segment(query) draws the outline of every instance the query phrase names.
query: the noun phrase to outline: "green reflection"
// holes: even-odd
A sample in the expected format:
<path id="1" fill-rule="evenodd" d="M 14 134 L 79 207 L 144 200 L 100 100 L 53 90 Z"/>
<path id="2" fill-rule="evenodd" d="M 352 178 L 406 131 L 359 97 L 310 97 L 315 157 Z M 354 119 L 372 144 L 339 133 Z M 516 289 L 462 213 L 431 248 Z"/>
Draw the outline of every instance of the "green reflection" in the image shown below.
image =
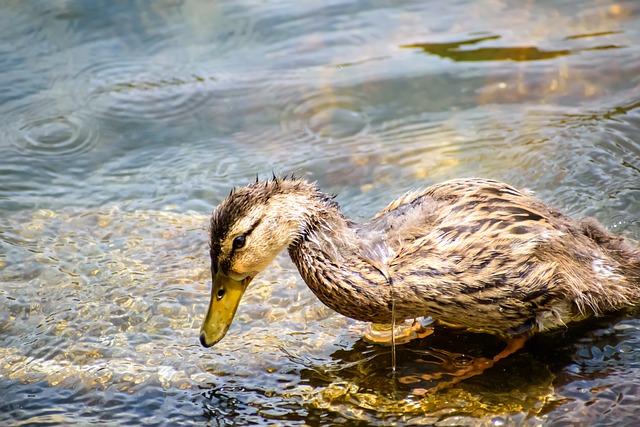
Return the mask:
<path id="1" fill-rule="evenodd" d="M 453 60 L 457 62 L 486 61 L 525 61 L 546 60 L 575 53 L 570 50 L 542 50 L 536 47 L 529 46 L 521 47 L 491 47 L 472 49 L 461 49 L 461 47 L 476 44 L 490 40 L 496 40 L 502 38 L 499 36 L 487 36 L 458 42 L 444 43 L 418 43 L 405 45 L 401 45 L 402 48 L 417 48 L 421 49 L 426 53 Z"/>

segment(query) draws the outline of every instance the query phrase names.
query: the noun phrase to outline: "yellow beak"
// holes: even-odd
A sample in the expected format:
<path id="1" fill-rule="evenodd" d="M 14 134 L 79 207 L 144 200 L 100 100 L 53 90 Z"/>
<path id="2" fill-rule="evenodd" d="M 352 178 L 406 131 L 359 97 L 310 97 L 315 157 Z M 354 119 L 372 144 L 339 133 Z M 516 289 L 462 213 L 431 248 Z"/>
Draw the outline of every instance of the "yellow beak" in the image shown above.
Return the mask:
<path id="1" fill-rule="evenodd" d="M 253 277 L 247 277 L 238 281 L 219 273 L 213 278 L 211 298 L 207 314 L 200 331 L 200 342 L 205 347 L 211 347 L 222 339 L 227 332 L 232 322 L 242 296 Z"/>

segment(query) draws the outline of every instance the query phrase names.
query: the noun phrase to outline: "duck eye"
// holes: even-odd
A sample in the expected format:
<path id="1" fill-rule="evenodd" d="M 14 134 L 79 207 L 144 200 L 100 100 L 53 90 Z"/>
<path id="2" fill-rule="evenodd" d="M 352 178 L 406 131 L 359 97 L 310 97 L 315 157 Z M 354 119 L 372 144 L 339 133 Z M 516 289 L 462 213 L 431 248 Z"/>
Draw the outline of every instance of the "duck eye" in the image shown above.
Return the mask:
<path id="1" fill-rule="evenodd" d="M 239 235 L 241 236 L 237 236 L 233 241 L 233 249 L 238 249 L 243 248 L 246 242 L 246 236 L 244 235 Z"/>

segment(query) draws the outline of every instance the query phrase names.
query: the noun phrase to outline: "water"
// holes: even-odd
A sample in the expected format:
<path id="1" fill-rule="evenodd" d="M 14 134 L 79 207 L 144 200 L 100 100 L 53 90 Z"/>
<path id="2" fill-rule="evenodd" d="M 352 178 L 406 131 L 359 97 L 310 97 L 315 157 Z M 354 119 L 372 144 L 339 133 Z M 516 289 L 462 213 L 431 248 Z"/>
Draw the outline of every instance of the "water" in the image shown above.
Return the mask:
<path id="1" fill-rule="evenodd" d="M 495 356 L 505 345 L 492 337 L 439 328 L 430 337 L 397 347 L 397 378 L 420 377 L 421 382 L 406 384 L 390 377 L 391 348 L 366 343 L 362 338 L 363 325 L 330 312 L 313 297 L 285 256 L 252 282 L 227 337 L 213 349 L 200 348 L 197 334 L 208 302 L 207 215 L 232 187 L 272 173 L 296 171 L 337 196 L 347 216 L 366 219 L 403 192 L 453 177 L 486 176 L 533 189 L 539 197 L 575 216 L 592 215 L 621 235 L 640 241 L 640 8 L 636 1 L 515 1 L 401 2 L 167 2 L 88 2 L 70 1 L 4 2 L 0 8 L 0 421 L 4 425 L 84 425 L 88 424 L 201 425 L 376 425 L 429 423 L 443 425 L 635 425 L 640 409 L 640 321 L 635 311 L 535 338 L 521 351 L 484 373 L 432 395 L 420 392 L 438 385 L 437 375 Z"/>

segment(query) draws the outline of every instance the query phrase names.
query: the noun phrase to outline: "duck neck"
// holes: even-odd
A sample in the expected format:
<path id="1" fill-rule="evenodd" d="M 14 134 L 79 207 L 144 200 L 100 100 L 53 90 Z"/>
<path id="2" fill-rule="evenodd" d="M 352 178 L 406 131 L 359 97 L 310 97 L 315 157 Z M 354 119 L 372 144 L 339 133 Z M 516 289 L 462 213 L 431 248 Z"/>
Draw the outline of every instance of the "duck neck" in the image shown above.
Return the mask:
<path id="1" fill-rule="evenodd" d="M 341 212 L 337 203 L 328 196 L 320 195 L 315 209 L 306 212 L 302 226 L 302 231 L 288 248 L 291 259 L 297 267 L 303 279 L 315 295 L 328 307 L 348 317 L 360 320 L 381 323 L 389 322 L 391 318 L 391 287 L 383 274 L 362 257 L 359 250 L 362 237 L 358 232 L 361 227 L 346 218 Z"/>

